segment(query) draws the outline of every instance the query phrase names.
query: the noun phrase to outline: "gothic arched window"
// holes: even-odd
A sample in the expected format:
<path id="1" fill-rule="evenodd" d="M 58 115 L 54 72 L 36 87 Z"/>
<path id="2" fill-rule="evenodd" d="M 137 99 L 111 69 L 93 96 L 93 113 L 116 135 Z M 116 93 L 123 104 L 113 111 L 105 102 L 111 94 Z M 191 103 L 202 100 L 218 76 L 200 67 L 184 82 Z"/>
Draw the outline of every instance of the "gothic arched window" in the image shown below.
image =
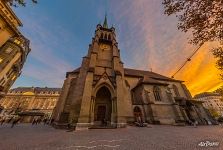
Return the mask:
<path id="1" fill-rule="evenodd" d="M 107 33 L 106 35 L 105 33 L 104 39 L 108 39 Z"/>
<path id="2" fill-rule="evenodd" d="M 161 101 L 161 91 L 159 87 L 158 86 L 154 86 L 153 89 L 154 96 L 156 101 Z"/>
<path id="3" fill-rule="evenodd" d="M 102 32 L 100 38 L 103 39 L 103 34 Z"/>
<path id="4" fill-rule="evenodd" d="M 111 35 L 109 33 L 108 40 L 111 40 Z"/>
<path id="5" fill-rule="evenodd" d="M 179 97 L 180 96 L 177 86 L 173 84 L 173 88 L 175 95 Z"/>

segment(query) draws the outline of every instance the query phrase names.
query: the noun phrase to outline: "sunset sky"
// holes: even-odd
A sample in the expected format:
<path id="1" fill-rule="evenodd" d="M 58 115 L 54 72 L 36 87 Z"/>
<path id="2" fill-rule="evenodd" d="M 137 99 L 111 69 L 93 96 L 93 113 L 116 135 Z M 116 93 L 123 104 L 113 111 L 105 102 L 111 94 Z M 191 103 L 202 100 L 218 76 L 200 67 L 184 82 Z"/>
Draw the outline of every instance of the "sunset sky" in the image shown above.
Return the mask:
<path id="1" fill-rule="evenodd" d="M 31 42 L 31 52 L 24 66 L 22 75 L 17 80 L 13 87 L 24 86 L 36 86 L 61 87 L 65 78 L 65 73 L 74 69 L 80 66 L 82 59 L 87 53 L 88 46 L 94 34 L 95 28 L 98 23 L 102 23 L 106 12 L 107 12 L 109 26 L 113 25 L 116 29 L 121 54 L 125 67 L 139 69 L 150 70 L 171 77 L 172 75 L 192 52 L 196 49 L 196 46 L 188 44 L 190 33 L 185 34 L 177 30 L 177 19 L 173 16 L 168 17 L 163 14 L 162 0 L 85 0 L 78 1 L 70 0 L 63 1 L 59 0 L 50 1 L 42 0 L 38 0 L 39 4 L 35 5 L 30 3 L 25 7 L 14 8 L 17 15 L 23 23 L 21 31 Z M 193 95 L 200 92 L 209 91 L 214 90 L 223 84 L 219 77 L 219 73 L 215 66 L 215 60 L 212 55 L 210 49 L 216 45 L 216 43 L 206 43 L 183 69 L 174 78 L 184 80 L 186 85 Z"/>

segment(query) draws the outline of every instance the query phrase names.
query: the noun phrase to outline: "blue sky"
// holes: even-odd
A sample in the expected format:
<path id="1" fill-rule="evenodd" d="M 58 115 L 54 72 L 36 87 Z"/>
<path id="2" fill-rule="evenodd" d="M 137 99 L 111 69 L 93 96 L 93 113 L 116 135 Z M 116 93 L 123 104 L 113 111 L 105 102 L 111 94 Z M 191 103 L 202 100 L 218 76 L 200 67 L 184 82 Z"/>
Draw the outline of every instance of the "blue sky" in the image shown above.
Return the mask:
<path id="1" fill-rule="evenodd" d="M 82 59 L 87 53 L 88 47 L 94 34 L 96 25 L 104 20 L 105 12 L 107 12 L 109 26 L 113 25 L 116 29 L 118 37 L 119 47 L 121 51 L 122 60 L 126 67 L 149 70 L 152 68 L 153 71 L 167 76 L 171 76 L 188 56 L 192 53 L 196 46 L 188 44 L 188 40 L 189 34 L 182 33 L 177 30 L 177 20 L 174 16 L 168 17 L 163 14 L 162 0 L 108 0 L 67 0 L 64 2 L 57 0 L 52 1 L 40 0 L 37 5 L 28 3 L 27 7 L 13 8 L 17 15 L 23 23 L 23 27 L 20 28 L 21 32 L 31 41 L 31 51 L 24 66 L 22 75 L 18 78 L 13 87 L 24 86 L 36 86 L 61 87 L 67 71 L 71 71 L 80 66 Z M 223 84 L 219 79 L 217 71 L 214 64 L 214 60 L 209 50 L 214 45 L 211 43 L 204 46 L 191 62 L 175 78 L 184 80 L 189 89 L 194 93 L 200 91 L 205 91 L 212 90 Z M 204 75 L 208 66 L 209 77 L 204 79 Z"/>

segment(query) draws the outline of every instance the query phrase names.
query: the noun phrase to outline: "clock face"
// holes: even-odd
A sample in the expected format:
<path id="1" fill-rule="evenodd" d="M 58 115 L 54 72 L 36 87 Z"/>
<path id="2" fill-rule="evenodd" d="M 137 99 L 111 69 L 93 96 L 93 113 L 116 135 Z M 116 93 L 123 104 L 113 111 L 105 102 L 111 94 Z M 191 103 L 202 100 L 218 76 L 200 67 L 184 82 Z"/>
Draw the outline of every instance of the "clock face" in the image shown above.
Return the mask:
<path id="1" fill-rule="evenodd" d="M 105 50 L 110 50 L 111 46 L 110 48 L 110 45 L 106 44 L 100 44 L 100 49 Z"/>

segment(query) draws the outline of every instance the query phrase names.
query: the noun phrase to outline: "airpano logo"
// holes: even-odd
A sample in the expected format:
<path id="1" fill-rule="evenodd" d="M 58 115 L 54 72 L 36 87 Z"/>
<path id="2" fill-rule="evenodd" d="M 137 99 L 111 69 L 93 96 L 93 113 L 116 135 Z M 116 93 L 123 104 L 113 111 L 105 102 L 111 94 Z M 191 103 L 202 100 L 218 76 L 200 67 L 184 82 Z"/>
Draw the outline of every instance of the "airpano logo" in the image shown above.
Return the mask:
<path id="1" fill-rule="evenodd" d="M 216 142 L 206 141 L 201 141 L 198 145 L 198 146 L 203 147 L 215 147 L 219 146 L 219 142 L 214 141 Z"/>

